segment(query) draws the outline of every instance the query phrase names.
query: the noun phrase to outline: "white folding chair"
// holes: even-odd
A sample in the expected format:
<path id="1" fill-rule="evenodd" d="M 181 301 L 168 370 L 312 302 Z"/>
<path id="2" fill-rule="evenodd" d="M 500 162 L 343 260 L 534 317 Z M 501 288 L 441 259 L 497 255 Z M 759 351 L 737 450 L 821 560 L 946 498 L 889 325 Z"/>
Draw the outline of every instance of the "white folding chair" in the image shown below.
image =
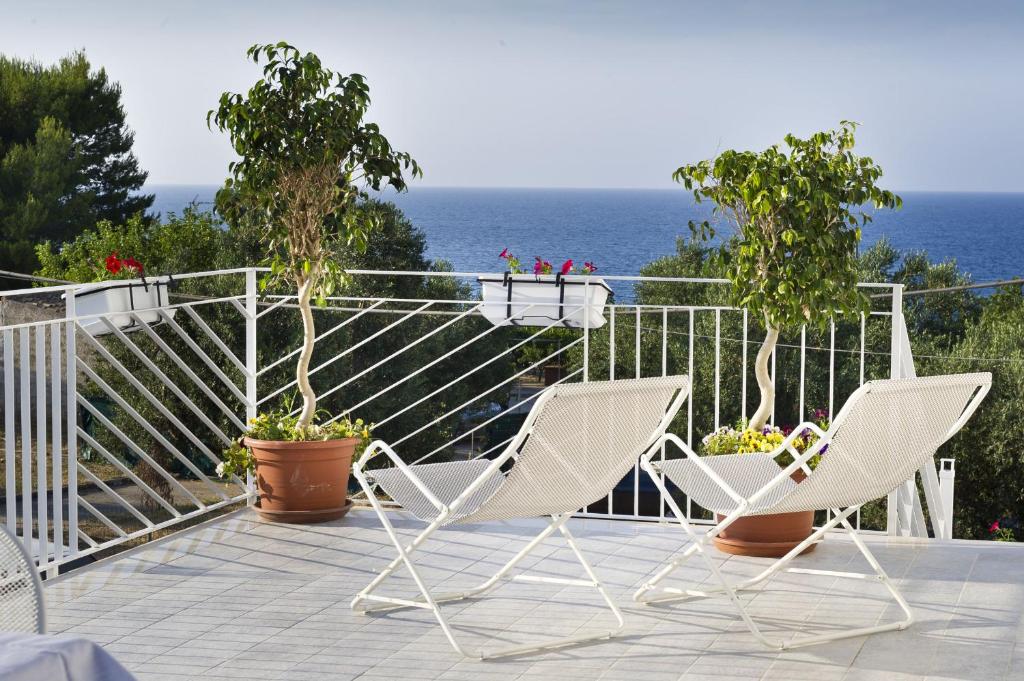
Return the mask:
<path id="1" fill-rule="evenodd" d="M 990 373 L 870 381 L 854 392 L 824 434 L 814 423 L 801 424 L 771 453 L 698 457 L 680 438 L 666 433 L 662 441 L 674 443 L 686 457 L 661 461 L 651 459 L 656 446 L 641 457 L 641 466 L 652 478 L 692 543 L 677 557 L 669 562 L 634 594 L 634 601 L 646 604 L 727 595 L 757 640 L 771 648 L 784 649 L 909 627 L 914 617 L 907 603 L 848 520 L 865 503 L 884 496 L 912 477 L 925 464 L 931 462 L 938 448 L 962 428 L 984 398 L 992 384 Z M 906 616 L 901 621 L 779 641 L 765 637 L 736 594 L 764 581 L 786 567 L 803 550 L 841 524 L 873 570 L 874 574 L 790 568 L 788 572 L 876 580 L 886 587 Z M 711 540 L 742 516 L 830 509 L 830 519 L 791 551 L 754 577 L 734 584 L 726 580 L 707 550 Z M 659 583 L 696 553 L 701 555 L 720 586 L 705 590 L 658 587 Z M 665 486 L 665 476 L 694 503 L 725 518 L 702 534 L 696 532 Z M 802 455 L 793 448 L 793 441 L 807 428 L 821 438 Z M 784 469 L 773 459 L 788 450 L 795 460 Z M 798 484 L 789 476 L 800 468 L 808 477 Z M 812 473 L 806 463 L 820 452 L 820 463 Z"/>
<path id="2" fill-rule="evenodd" d="M 45 612 L 41 580 L 34 562 L 19 539 L 4 526 L 0 526 L 0 632 L 45 633 Z"/>
<path id="3" fill-rule="evenodd" d="M 407 466 L 385 442 L 374 441 L 352 469 L 399 555 L 356 596 L 351 607 L 359 613 L 414 606 L 431 610 L 457 653 L 481 659 L 529 652 L 614 636 L 623 624 L 622 615 L 580 550 L 566 524 L 572 513 L 604 497 L 636 464 L 639 456 L 657 444 L 688 394 L 687 376 L 557 385 L 544 392 L 537 400 L 519 433 L 496 459 Z M 595 587 L 618 621 L 615 630 L 471 654 L 458 643 L 438 604 L 478 596 L 495 588 L 506 576 L 515 581 Z M 474 588 L 459 593 L 431 594 L 411 559 L 414 552 L 442 526 L 549 515 L 548 525 L 489 579 Z M 560 532 L 583 567 L 587 579 L 569 579 L 509 573 L 528 554 L 556 531 Z M 429 526 L 410 542 L 402 542 L 372 489 L 377 484 L 386 494 Z M 372 593 L 403 563 L 423 596 L 419 599 L 401 599 Z M 367 471 L 366 464 L 379 452 L 387 455 L 394 467 Z M 501 470 L 509 461 L 513 465 L 506 473 Z M 367 601 L 380 603 L 374 606 L 363 605 Z"/>

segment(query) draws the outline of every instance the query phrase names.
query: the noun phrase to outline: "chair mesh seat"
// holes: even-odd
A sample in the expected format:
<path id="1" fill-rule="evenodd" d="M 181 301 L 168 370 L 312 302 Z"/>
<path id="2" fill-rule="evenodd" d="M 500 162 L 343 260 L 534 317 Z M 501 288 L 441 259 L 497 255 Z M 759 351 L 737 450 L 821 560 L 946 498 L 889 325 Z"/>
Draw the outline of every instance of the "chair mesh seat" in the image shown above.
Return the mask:
<path id="1" fill-rule="evenodd" d="M 39 578 L 34 565 L 29 562 L 27 556 L 17 538 L 10 534 L 6 527 L 0 527 L 0 631 L 9 632 L 42 633 L 44 616 L 39 588 Z"/>
<path id="2" fill-rule="evenodd" d="M 535 406 L 536 417 L 507 474 L 495 471 L 474 494 L 457 509 L 444 524 L 478 522 L 572 513 L 604 497 L 636 464 L 643 451 L 661 434 L 657 432 L 678 391 L 687 392 L 690 383 L 685 375 L 664 377 L 564 384 L 553 387 L 549 399 Z M 408 466 L 409 470 L 443 503 L 449 504 L 492 464 L 487 460 Z M 399 469 L 392 468 L 369 471 L 368 475 L 397 502 L 422 520 L 433 520 L 440 513 Z"/>
<path id="3" fill-rule="evenodd" d="M 728 485 L 743 498 L 748 498 L 778 476 L 782 469 L 769 454 L 748 454 L 722 455 L 706 457 L 702 461 Z M 660 463 L 659 467 L 673 484 L 685 491 L 690 499 L 703 508 L 726 516 L 738 507 L 738 503 L 693 462 L 688 459 L 674 459 Z M 757 514 L 769 510 L 798 486 L 792 479 L 785 479 L 751 507 L 748 514 Z"/>

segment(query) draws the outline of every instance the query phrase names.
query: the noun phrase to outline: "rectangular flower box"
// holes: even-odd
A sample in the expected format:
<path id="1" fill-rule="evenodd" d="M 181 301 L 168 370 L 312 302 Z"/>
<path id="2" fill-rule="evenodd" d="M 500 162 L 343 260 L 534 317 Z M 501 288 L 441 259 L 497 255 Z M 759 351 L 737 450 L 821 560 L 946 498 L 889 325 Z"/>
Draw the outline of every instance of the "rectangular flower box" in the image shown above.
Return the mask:
<path id="1" fill-rule="evenodd" d="M 116 280 L 86 284 L 73 291 L 76 315 L 81 318 L 80 327 L 94 337 L 111 333 L 110 328 L 104 323 L 103 318 L 88 315 L 104 315 L 118 329 L 128 332 L 140 329 L 140 325 L 130 313 L 134 311 L 140 321 L 149 325 L 156 325 L 162 321 L 160 309 L 169 304 L 168 291 L 170 279 L 166 277 L 129 280 Z M 171 309 L 165 312 L 172 318 L 177 310 Z"/>
<path id="2" fill-rule="evenodd" d="M 559 321 L 562 326 L 573 328 L 599 328 L 606 323 L 603 312 L 611 290 L 600 277 L 576 275 L 506 275 L 483 276 L 479 277 L 483 302 L 482 311 L 484 317 L 494 325 L 547 326 Z"/>

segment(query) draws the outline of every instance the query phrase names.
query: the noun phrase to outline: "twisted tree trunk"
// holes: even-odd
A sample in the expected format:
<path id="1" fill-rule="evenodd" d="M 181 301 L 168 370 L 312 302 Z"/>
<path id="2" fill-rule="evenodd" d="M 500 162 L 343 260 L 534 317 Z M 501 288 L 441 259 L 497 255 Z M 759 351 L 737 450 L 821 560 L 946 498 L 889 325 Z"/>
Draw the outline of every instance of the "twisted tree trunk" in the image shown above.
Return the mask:
<path id="1" fill-rule="evenodd" d="M 773 327 L 766 319 L 767 329 L 766 337 L 755 359 L 755 374 L 761 397 L 760 404 L 750 420 L 748 427 L 753 430 L 760 431 L 767 423 L 772 413 L 774 405 L 775 392 L 769 372 L 769 362 L 779 337 L 779 328 Z"/>
<path id="2" fill-rule="evenodd" d="M 316 396 L 309 382 L 308 371 L 314 348 L 315 332 L 314 319 L 311 307 L 314 277 L 310 276 L 298 280 L 298 303 L 303 323 L 303 345 L 296 368 L 296 378 L 299 390 L 303 400 L 303 405 L 297 425 L 301 430 L 311 425 L 316 410 Z"/>

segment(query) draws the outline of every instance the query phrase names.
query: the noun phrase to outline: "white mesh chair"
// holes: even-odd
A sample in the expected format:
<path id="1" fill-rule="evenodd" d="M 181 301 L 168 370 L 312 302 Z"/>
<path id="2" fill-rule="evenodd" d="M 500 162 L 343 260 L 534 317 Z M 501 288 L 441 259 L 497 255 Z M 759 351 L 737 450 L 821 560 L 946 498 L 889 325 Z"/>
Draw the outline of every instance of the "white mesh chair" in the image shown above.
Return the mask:
<path id="1" fill-rule="evenodd" d="M 783 649 L 908 627 L 914 621 L 911 609 L 847 519 L 866 502 L 886 496 L 932 459 L 938 448 L 964 426 L 990 389 L 991 373 L 870 381 L 853 393 L 825 433 L 812 423 L 800 424 L 778 449 L 770 453 L 699 457 L 676 436 L 668 434 L 661 438 L 682 450 L 686 457 L 662 461 L 652 460 L 653 447 L 641 459 L 641 465 L 653 479 L 692 543 L 659 571 L 634 594 L 634 600 L 644 604 L 725 595 L 735 604 L 743 620 L 757 639 L 770 648 Z M 877 580 L 885 586 L 905 614 L 905 619 L 891 623 L 778 641 L 764 636 L 737 596 L 737 592 L 763 582 L 787 566 L 804 549 L 841 524 L 875 573 L 871 574 L 790 568 L 789 572 Z M 706 550 L 713 538 L 742 516 L 830 509 L 830 519 L 795 548 L 754 577 L 737 583 L 728 583 Z M 697 552 L 721 586 L 705 590 L 658 587 L 659 583 Z M 703 535 L 696 532 L 665 486 L 666 477 L 696 504 L 725 517 Z M 805 429 L 811 429 L 821 438 L 803 454 L 796 453 L 791 444 Z M 773 460 L 787 450 L 795 458 L 785 470 Z M 800 468 L 808 477 L 799 485 L 789 477 Z M 820 463 L 813 472 L 806 466 L 811 457 L 821 452 Z"/>
<path id="2" fill-rule="evenodd" d="M 0 632 L 45 633 L 45 614 L 41 580 L 34 563 L 19 540 L 5 526 L 0 526 Z"/>
<path id="3" fill-rule="evenodd" d="M 545 391 L 535 403 L 519 433 L 496 459 L 407 466 L 384 441 L 374 441 L 352 469 L 399 555 L 353 599 L 352 609 L 365 612 L 411 607 L 431 609 L 455 650 L 467 657 L 490 658 L 557 647 L 613 636 L 623 625 L 622 615 L 577 545 L 565 523 L 575 511 L 602 498 L 635 466 L 639 456 L 658 443 L 688 393 L 689 382 L 685 376 L 558 385 Z M 514 580 L 596 588 L 618 621 L 615 629 L 600 633 L 548 641 L 494 651 L 469 653 L 458 643 L 438 604 L 478 596 L 496 587 L 504 577 Z M 413 562 L 412 555 L 436 530 L 447 525 L 534 517 L 551 517 L 546 527 L 489 579 L 474 588 L 460 593 L 431 594 Z M 523 558 L 554 532 L 560 532 L 583 567 L 587 579 L 567 579 L 510 573 Z M 428 526 L 410 542 L 403 543 L 373 491 L 375 485 Z M 415 600 L 376 595 L 376 588 L 404 563 L 423 597 Z M 366 470 L 366 463 L 381 452 L 394 464 L 391 468 Z"/>

